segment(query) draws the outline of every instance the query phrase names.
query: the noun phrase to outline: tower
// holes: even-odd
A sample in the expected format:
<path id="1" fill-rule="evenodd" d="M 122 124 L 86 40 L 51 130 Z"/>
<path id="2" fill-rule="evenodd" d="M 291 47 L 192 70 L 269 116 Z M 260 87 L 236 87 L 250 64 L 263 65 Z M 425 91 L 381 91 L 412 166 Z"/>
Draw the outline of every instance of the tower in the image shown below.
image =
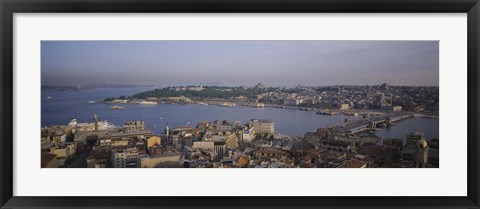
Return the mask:
<path id="1" fill-rule="evenodd" d="M 428 162 L 428 154 L 429 148 L 427 143 L 425 139 L 421 139 L 417 141 L 416 146 L 416 156 L 415 154 L 416 167 L 424 168 L 427 166 Z"/>
<path id="2" fill-rule="evenodd" d="M 94 119 L 93 117 L 94 121 L 94 130 L 97 131 L 98 131 L 98 118 L 97 114 L 94 114 Z"/>
<path id="3" fill-rule="evenodd" d="M 165 132 L 167 139 L 168 141 L 169 133 L 169 127 L 168 122 L 166 123 Z"/>

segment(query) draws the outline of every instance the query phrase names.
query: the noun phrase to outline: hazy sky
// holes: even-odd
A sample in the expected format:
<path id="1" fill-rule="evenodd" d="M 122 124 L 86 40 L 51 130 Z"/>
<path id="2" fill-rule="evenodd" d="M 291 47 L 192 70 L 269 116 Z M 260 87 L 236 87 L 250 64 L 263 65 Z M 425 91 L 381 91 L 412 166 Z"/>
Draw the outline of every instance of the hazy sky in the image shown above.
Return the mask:
<path id="1" fill-rule="evenodd" d="M 262 82 L 272 86 L 294 86 L 298 84 L 313 86 L 336 85 L 336 84 L 371 85 L 385 82 L 394 85 L 419 85 L 438 86 L 439 78 L 439 41 L 41 41 L 41 63 L 42 85 L 97 84 L 149 84 L 159 86 L 184 85 L 189 84 L 249 86 Z"/>

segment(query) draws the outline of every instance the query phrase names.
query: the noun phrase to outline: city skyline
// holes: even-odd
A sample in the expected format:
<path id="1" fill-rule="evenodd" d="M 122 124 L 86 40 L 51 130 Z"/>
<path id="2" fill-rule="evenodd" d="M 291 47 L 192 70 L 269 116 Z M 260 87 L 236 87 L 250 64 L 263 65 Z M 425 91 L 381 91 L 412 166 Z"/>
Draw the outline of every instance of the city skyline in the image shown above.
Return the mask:
<path id="1" fill-rule="evenodd" d="M 386 83 L 409 86 L 438 86 L 439 75 L 438 64 L 438 41 L 42 41 L 41 48 L 42 85 L 95 84 L 122 84 L 167 86 L 204 84 L 209 85 L 252 86 L 259 82 L 265 83 L 270 86 L 295 86 L 299 84 L 310 86 L 347 85 L 372 85 Z"/>

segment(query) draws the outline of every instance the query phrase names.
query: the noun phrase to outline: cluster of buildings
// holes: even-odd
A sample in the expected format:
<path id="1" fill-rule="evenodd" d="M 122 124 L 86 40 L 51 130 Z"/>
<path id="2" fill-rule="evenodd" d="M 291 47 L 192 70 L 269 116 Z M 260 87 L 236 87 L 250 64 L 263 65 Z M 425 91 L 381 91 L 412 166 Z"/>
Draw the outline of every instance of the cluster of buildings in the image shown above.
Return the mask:
<path id="1" fill-rule="evenodd" d="M 264 84 L 260 83 L 252 87 L 225 87 L 184 86 L 168 87 L 161 90 L 163 96 L 154 97 L 155 92 L 150 92 L 149 97 L 140 99 L 136 98 L 127 99 L 121 98 L 109 101 L 115 103 L 137 103 L 141 104 L 174 103 L 186 104 L 190 103 L 209 104 L 218 104 L 224 106 L 247 105 L 245 106 L 261 107 L 268 106 L 273 107 L 292 108 L 296 108 L 304 110 L 312 110 L 331 113 L 337 110 L 343 113 L 348 113 L 354 111 L 365 111 L 370 110 L 388 112 L 400 112 L 404 111 L 413 112 L 420 112 L 434 115 L 438 115 L 439 105 L 439 88 L 431 86 L 392 86 L 385 83 L 380 85 L 366 86 L 341 85 L 320 87 L 310 87 L 298 85 L 296 88 L 274 87 L 268 87 Z M 207 90 L 215 92 L 215 98 L 208 94 L 191 94 L 192 91 L 197 92 L 201 92 Z M 181 96 L 166 96 L 171 94 L 179 95 Z M 190 92 L 190 96 L 186 94 Z"/>
<path id="2" fill-rule="evenodd" d="M 385 110 L 397 112 L 402 111 L 422 112 L 426 111 L 435 113 L 438 112 L 439 94 L 438 87 L 397 86 L 391 86 L 384 83 L 383 85 L 363 86 L 354 86 L 342 85 L 322 87 L 312 87 L 298 86 L 295 88 L 274 88 L 270 91 L 258 95 L 257 100 L 262 103 L 278 105 L 293 106 L 298 106 L 319 109 L 332 109 L 347 110 L 351 109 L 366 110 Z"/>
<path id="3" fill-rule="evenodd" d="M 439 139 L 425 139 L 422 133 L 410 133 L 403 139 L 383 139 L 367 133 L 357 134 L 348 134 L 335 127 L 319 129 L 315 132 L 306 133 L 303 137 L 291 137 L 275 133 L 275 122 L 271 120 L 253 119 L 247 122 L 221 120 L 200 122 L 194 126 L 176 126 L 171 128 L 167 125 L 163 133 L 155 134 L 151 132 L 143 121 L 134 121 L 126 122 L 122 127 L 100 126 L 100 120 L 95 116 L 92 124 L 87 125 L 92 129 L 86 129 L 84 124 L 79 124 L 73 119 L 68 125 L 54 126 L 42 128 L 42 157 L 41 168 L 68 167 L 109 168 L 359 168 L 396 167 L 400 168 L 411 167 L 439 167 Z"/>

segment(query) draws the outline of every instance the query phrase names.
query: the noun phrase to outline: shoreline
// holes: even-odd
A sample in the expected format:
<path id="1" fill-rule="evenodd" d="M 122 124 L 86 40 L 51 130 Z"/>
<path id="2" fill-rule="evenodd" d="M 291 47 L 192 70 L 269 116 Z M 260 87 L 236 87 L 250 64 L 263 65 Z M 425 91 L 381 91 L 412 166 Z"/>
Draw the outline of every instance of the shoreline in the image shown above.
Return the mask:
<path id="1" fill-rule="evenodd" d="M 95 103 L 114 104 L 133 104 L 149 106 L 165 104 L 171 104 L 184 105 L 193 104 L 206 106 L 210 105 L 214 105 L 224 107 L 232 107 L 241 106 L 245 107 L 258 108 L 260 109 L 265 107 L 283 109 L 287 109 L 305 111 L 313 111 L 317 112 L 322 111 L 329 111 L 332 113 L 324 115 L 336 115 L 341 114 L 345 116 L 375 115 L 394 114 L 396 113 L 401 114 L 412 114 L 416 117 L 430 118 L 434 119 L 438 119 L 440 115 L 430 112 L 423 112 L 401 111 L 395 112 L 388 110 L 378 110 L 356 109 L 349 109 L 345 110 L 335 109 L 323 109 L 308 107 L 304 107 L 284 105 L 263 103 L 258 103 L 246 101 L 230 100 L 191 100 L 191 102 L 160 102 L 156 101 L 153 103 L 145 104 L 141 104 L 141 102 L 145 102 L 147 100 L 131 100 L 127 101 L 123 101 L 119 102 L 111 101 L 95 101 Z M 261 106 L 257 105 L 261 104 Z"/>

